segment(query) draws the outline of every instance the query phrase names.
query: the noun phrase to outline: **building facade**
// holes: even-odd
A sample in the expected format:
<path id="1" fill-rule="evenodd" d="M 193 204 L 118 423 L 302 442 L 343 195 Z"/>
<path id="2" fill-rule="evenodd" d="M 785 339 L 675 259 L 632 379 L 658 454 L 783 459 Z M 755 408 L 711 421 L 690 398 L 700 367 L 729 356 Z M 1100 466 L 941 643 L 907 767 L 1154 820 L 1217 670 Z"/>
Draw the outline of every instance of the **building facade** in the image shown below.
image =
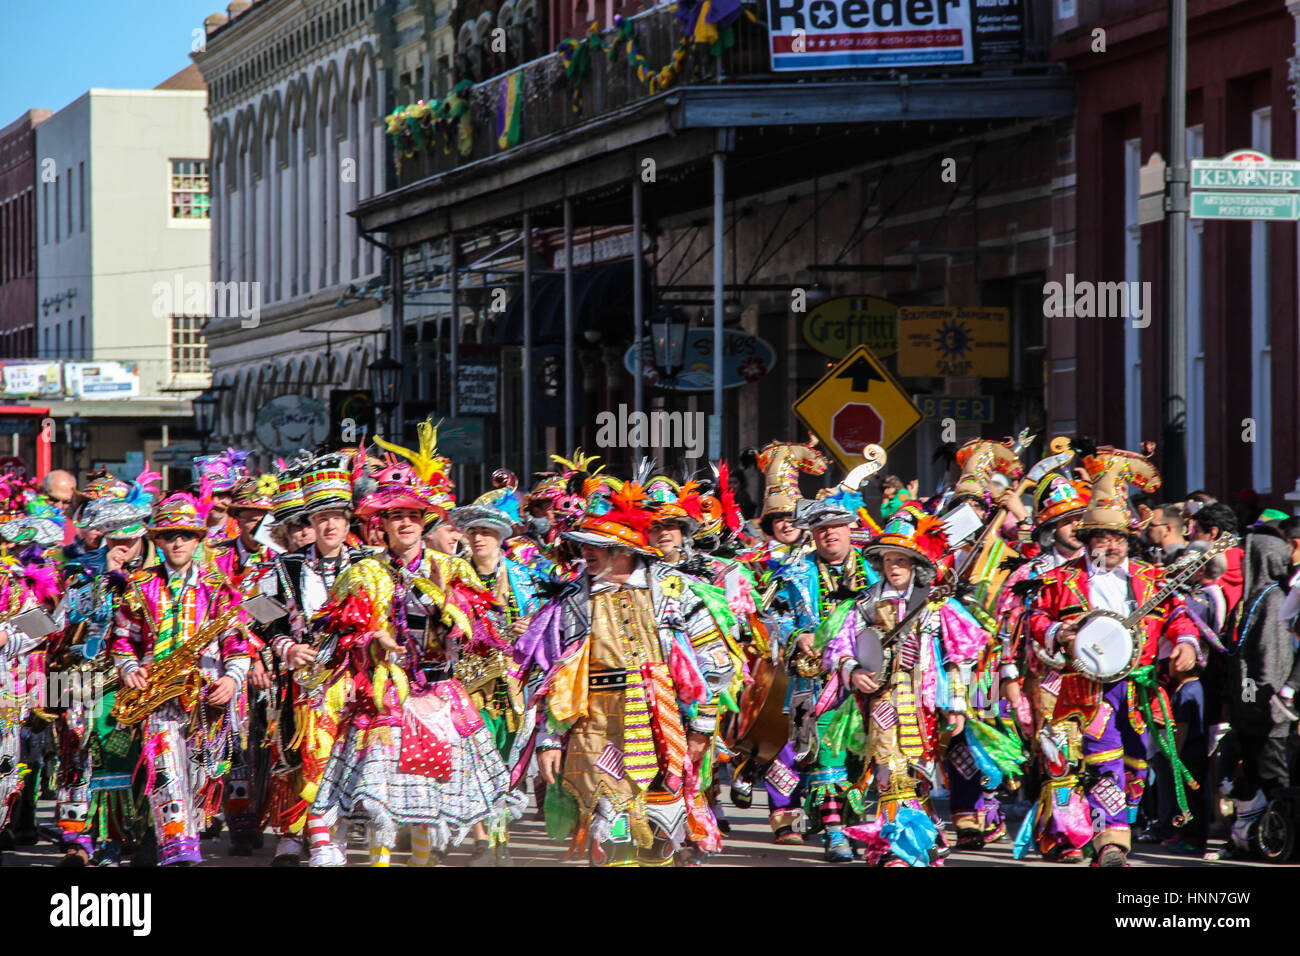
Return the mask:
<path id="1" fill-rule="evenodd" d="M 176 438 L 190 426 L 190 399 L 210 382 L 201 330 L 208 308 L 207 128 L 201 77 L 176 77 L 154 90 L 90 90 L 36 127 L 37 175 L 35 201 L 37 255 L 34 341 L 22 357 L 41 370 L 37 397 L 58 422 L 75 414 L 91 420 L 90 442 L 80 461 L 121 468 Z M 72 466 L 72 449 L 56 444 L 55 466 Z"/>
<path id="2" fill-rule="evenodd" d="M 1138 214 L 1140 169 L 1156 153 L 1167 156 L 1165 4 L 1151 0 L 1056 2 L 1057 37 L 1052 56 L 1069 67 L 1079 86 L 1079 106 L 1073 164 L 1078 186 L 1049 276 L 1055 281 L 1151 283 L 1150 326 L 1116 318 L 1048 319 L 1049 415 L 1055 429 L 1087 434 L 1130 448 L 1152 439 L 1171 495 L 1204 487 L 1221 498 L 1251 488 L 1263 502 L 1281 506 L 1300 475 L 1300 454 L 1295 439 L 1300 427 L 1300 330 L 1295 223 L 1189 219 L 1187 230 L 1187 312 L 1172 319 L 1185 329 L 1184 388 L 1178 390 L 1171 366 L 1171 332 L 1165 304 L 1165 222 L 1142 223 Z M 1214 158 L 1250 148 L 1280 159 L 1296 158 L 1296 17 L 1300 9 L 1257 0 L 1209 0 L 1188 6 L 1186 155 Z M 1169 419 L 1183 423 L 1186 465 L 1183 475 L 1161 447 Z"/>
<path id="3" fill-rule="evenodd" d="M 0 358 L 34 356 L 36 347 L 37 198 L 37 178 L 36 127 L 51 115 L 48 110 L 33 108 L 0 131 Z"/>
<path id="4" fill-rule="evenodd" d="M 261 315 L 255 325 L 240 317 L 213 316 L 206 329 L 215 383 L 221 397 L 217 440 L 252 449 L 256 460 L 269 467 L 278 453 L 257 441 L 257 415 L 274 397 L 289 395 L 327 402 L 333 390 L 366 387 L 366 366 L 384 350 L 385 308 L 381 289 L 387 260 L 380 246 L 362 239 L 349 212 L 360 202 L 383 191 L 386 172 L 382 122 L 388 95 L 377 60 L 376 0 L 263 0 L 255 5 L 241 0 L 206 19 L 206 47 L 192 56 L 208 80 L 213 194 L 211 248 L 214 282 L 231 284 L 261 298 Z"/>

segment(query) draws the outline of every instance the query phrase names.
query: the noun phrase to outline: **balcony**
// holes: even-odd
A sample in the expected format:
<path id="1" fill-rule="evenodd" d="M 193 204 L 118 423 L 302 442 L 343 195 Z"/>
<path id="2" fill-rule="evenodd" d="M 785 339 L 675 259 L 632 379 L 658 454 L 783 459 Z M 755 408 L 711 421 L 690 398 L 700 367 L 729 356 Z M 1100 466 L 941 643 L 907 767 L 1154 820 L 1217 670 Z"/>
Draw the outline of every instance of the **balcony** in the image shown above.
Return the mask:
<path id="1" fill-rule="evenodd" d="M 613 29 L 603 33 L 604 43 L 618 51 L 612 60 L 603 50 L 590 50 L 589 66 L 578 83 L 570 85 L 563 56 L 553 53 L 498 74 L 463 91 L 466 110 L 458 120 L 447 120 L 446 113 L 461 111 L 456 99 L 443 103 L 443 120 L 435 113 L 402 124 L 403 155 L 395 186 L 400 188 L 477 163 L 506 158 L 525 147 L 567 137 L 604 119 L 618 119 L 654 97 L 667 98 L 684 88 L 768 87 L 785 89 L 824 86 L 828 96 L 844 89 L 847 80 L 857 87 L 917 83 L 918 94 L 927 87 L 979 78 L 1003 77 L 1010 85 L 1060 70 L 1047 60 L 1052 24 L 1050 7 L 1026 3 L 1022 55 L 1019 61 L 886 69 L 772 71 L 767 27 L 743 17 L 734 24 L 735 45 L 714 57 L 704 45 L 682 44 L 683 34 L 673 17 L 674 3 L 666 3 L 630 19 L 646 77 L 677 61 L 677 68 L 666 85 L 645 83 Z M 522 70 L 523 104 L 517 141 L 505 149 L 498 144 L 498 107 L 507 76 Z M 388 139 L 389 161 L 393 163 L 396 140 L 391 134 Z M 481 75 L 483 64 L 471 63 L 472 71 Z"/>

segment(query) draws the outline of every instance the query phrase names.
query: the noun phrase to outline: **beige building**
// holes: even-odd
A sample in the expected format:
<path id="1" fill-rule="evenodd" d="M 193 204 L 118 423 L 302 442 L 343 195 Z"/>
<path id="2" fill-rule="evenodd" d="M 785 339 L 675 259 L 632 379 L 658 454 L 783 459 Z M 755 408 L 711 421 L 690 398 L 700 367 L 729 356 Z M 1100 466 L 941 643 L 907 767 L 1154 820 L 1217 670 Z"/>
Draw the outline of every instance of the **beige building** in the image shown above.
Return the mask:
<path id="1" fill-rule="evenodd" d="M 37 333 L 35 358 L 46 364 L 41 392 L 29 398 L 49 405 L 56 422 L 78 413 L 91 421 L 90 442 L 81 463 L 123 465 L 129 452 L 148 454 L 191 426 L 191 398 L 210 383 L 201 330 L 209 309 L 208 131 L 202 77 L 189 67 L 154 90 L 90 90 L 37 127 L 36 155 Z M 54 465 L 72 465 L 70 450 L 56 443 Z"/>

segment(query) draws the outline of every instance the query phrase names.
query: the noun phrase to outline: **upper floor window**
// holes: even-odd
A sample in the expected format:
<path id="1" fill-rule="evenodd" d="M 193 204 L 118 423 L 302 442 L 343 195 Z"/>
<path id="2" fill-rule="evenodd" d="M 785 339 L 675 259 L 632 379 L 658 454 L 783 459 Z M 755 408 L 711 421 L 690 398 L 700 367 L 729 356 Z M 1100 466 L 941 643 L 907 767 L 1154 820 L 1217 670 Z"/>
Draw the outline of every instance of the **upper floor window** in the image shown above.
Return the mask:
<path id="1" fill-rule="evenodd" d="M 172 160 L 170 182 L 170 218 L 175 221 L 206 220 L 210 218 L 210 196 L 208 160 Z"/>

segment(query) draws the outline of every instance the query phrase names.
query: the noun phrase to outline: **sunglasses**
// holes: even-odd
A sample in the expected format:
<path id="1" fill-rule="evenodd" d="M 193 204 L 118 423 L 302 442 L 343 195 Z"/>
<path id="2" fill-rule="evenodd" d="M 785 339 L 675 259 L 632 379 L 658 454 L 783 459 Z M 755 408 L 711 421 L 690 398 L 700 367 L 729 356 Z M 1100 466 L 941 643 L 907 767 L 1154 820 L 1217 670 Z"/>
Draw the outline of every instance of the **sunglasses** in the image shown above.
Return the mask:
<path id="1" fill-rule="evenodd" d="M 159 534 L 157 537 L 164 542 L 169 543 L 179 540 L 188 541 L 196 541 L 200 539 L 200 535 L 187 531 L 169 531 Z"/>

